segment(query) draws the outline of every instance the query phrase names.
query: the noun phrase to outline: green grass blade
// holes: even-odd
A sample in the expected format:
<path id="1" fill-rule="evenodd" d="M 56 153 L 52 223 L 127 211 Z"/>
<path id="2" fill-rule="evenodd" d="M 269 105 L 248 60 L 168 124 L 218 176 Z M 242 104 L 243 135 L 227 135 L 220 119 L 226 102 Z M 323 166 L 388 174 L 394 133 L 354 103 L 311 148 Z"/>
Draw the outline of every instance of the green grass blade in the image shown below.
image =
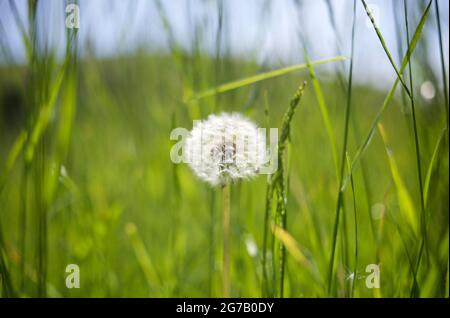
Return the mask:
<path id="1" fill-rule="evenodd" d="M 352 30 L 351 37 L 351 56 L 348 79 L 349 78 L 347 89 L 347 99 L 345 115 L 343 143 L 340 166 L 338 191 L 332 237 L 332 244 L 331 253 L 328 270 L 328 283 L 327 291 L 330 296 L 333 280 L 333 271 L 339 225 L 340 213 L 343 203 L 343 195 L 342 186 L 344 174 L 347 149 L 349 125 L 350 114 L 351 110 L 352 96 L 353 68 L 354 56 L 355 32 L 356 18 L 356 0 L 354 0 L 353 5 Z"/>
<path id="2" fill-rule="evenodd" d="M 403 80 L 401 72 L 399 72 L 398 68 L 397 68 L 383 37 L 379 29 L 376 24 L 374 19 L 365 1 L 361 0 L 361 1 L 366 12 L 374 28 L 382 46 L 390 62 L 390 63 L 394 69 L 397 76 L 409 97 L 412 98 L 410 90 Z"/>
<path id="3" fill-rule="evenodd" d="M 269 289 L 268 284 L 267 256 L 268 250 L 268 240 L 269 230 L 270 212 L 272 211 L 273 189 L 270 176 L 267 179 L 265 204 L 264 223 L 263 236 L 262 259 L 262 297 L 267 297 Z M 266 91 L 264 95 L 265 107 L 265 124 L 266 128 L 270 128 L 269 105 L 267 94 Z"/>
<path id="4" fill-rule="evenodd" d="M 125 231 L 130 241 L 134 251 L 137 261 L 143 272 L 147 281 L 149 287 L 155 287 L 161 285 L 161 281 L 159 276 L 155 268 L 152 260 L 148 253 L 146 248 L 139 235 L 136 225 L 133 223 L 128 223 L 125 228 Z"/>
<path id="5" fill-rule="evenodd" d="M 22 131 L 16 139 L 9 153 L 4 167 L 0 176 L 0 193 L 1 193 L 5 185 L 8 176 L 17 159 L 21 152 L 24 147 L 25 143 L 27 139 L 27 133 L 26 131 Z"/>
<path id="6" fill-rule="evenodd" d="M 435 3 L 436 16 L 437 20 L 436 21 L 438 29 L 439 43 L 440 55 L 441 69 L 443 84 L 444 99 L 445 103 L 444 108 L 446 113 L 446 117 L 447 131 L 449 128 L 449 109 L 448 111 L 449 104 L 447 87 L 447 78 L 445 64 L 445 57 L 443 45 L 443 40 L 440 19 L 440 15 L 438 1 L 436 0 Z"/>
<path id="7" fill-rule="evenodd" d="M 411 59 L 408 64 L 409 78 L 409 82 L 411 95 L 410 95 L 413 130 L 413 134 L 415 149 L 416 160 L 418 181 L 419 185 L 420 207 L 421 211 L 420 215 L 421 219 L 421 227 L 422 241 L 427 242 L 426 215 L 423 184 L 421 158 L 419 141 L 417 124 L 416 115 L 416 110 L 414 96 L 413 83 L 412 64 Z M 409 44 L 409 32 L 408 15 L 407 4 L 406 0 L 403 0 L 406 31 L 407 41 Z M 422 253 L 419 253 L 417 264 L 420 265 Z M 419 286 L 415 284 L 412 290 L 418 290 Z M 417 279 L 413 281 L 417 284 Z M 431 5 L 432 0 L 428 4 Z M 417 274 L 417 269 L 414 273 Z"/>
<path id="8" fill-rule="evenodd" d="M 424 198 L 425 204 L 427 203 L 429 190 L 431 182 L 431 178 L 438 155 L 440 147 L 445 136 L 447 130 L 443 129 L 440 134 L 435 146 L 433 152 L 430 162 L 428 166 L 427 172 L 424 184 Z"/>
<path id="9" fill-rule="evenodd" d="M 49 98 L 39 109 L 40 109 L 38 116 L 31 133 L 30 138 L 25 154 L 25 159 L 27 163 L 31 162 L 34 156 L 35 149 L 42 135 L 47 127 L 54 109 L 56 102 L 63 80 L 65 71 L 65 67 L 59 72 L 52 86 Z"/>
<path id="10" fill-rule="evenodd" d="M 273 235 L 281 242 L 289 253 L 293 258 L 300 266 L 308 271 L 317 283 L 323 284 L 323 282 L 314 261 L 308 258 L 303 251 L 303 249 L 297 241 L 289 232 L 277 225 L 272 225 L 272 231 Z"/>
<path id="11" fill-rule="evenodd" d="M 284 75 L 288 74 L 295 71 L 307 68 L 307 64 L 299 64 L 266 72 L 255 75 L 248 77 L 224 84 L 218 86 L 199 93 L 187 98 L 187 100 L 194 100 L 212 96 L 249 85 L 262 81 Z M 340 61 L 347 59 L 347 57 L 339 56 L 331 58 L 318 60 L 311 62 L 311 65 L 317 65 Z"/>

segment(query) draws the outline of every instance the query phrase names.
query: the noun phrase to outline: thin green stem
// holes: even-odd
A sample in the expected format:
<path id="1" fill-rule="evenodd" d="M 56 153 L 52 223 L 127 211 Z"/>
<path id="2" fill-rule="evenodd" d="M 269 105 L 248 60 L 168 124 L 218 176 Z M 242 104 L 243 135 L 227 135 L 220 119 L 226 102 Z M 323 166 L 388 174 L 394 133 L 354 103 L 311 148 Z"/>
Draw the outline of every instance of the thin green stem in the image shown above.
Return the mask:
<path id="1" fill-rule="evenodd" d="M 266 203 L 264 221 L 263 240 L 262 263 L 262 297 L 265 297 L 268 289 L 267 286 L 268 275 L 267 270 L 267 256 L 268 230 L 269 224 L 270 212 L 272 204 L 272 200 L 273 190 L 269 182 L 266 189 Z"/>
<path id="2" fill-rule="evenodd" d="M 369 216 L 371 230 L 374 240 L 377 241 L 376 231 L 373 219 L 371 216 L 371 191 L 370 186 L 368 180 L 368 174 L 366 165 L 362 159 L 361 165 L 361 169 L 363 182 L 364 192 L 366 196 L 367 209 Z M 333 11 L 330 0 L 327 0 L 326 2 L 331 24 L 333 29 L 334 33 L 336 48 L 336 54 L 339 54 L 341 51 L 341 46 L 340 35 L 336 23 L 336 19 L 334 18 Z M 345 70 L 341 64 L 339 64 L 339 68 L 337 68 L 338 81 L 341 88 L 346 95 L 347 89 L 347 83 L 344 74 Z M 353 116 L 350 123 L 353 129 L 353 134 L 356 144 L 360 144 L 360 132 L 358 120 Z"/>
<path id="3" fill-rule="evenodd" d="M 267 180 L 266 191 L 266 199 L 264 221 L 263 238 L 262 261 L 262 298 L 267 296 L 268 287 L 267 258 L 268 233 L 270 216 L 270 212 L 272 209 L 273 189 L 270 176 Z M 268 102 L 267 97 L 267 93 L 264 94 L 265 100 L 265 115 L 266 127 L 268 128 L 270 127 L 269 114 Z"/>
<path id="4" fill-rule="evenodd" d="M 222 189 L 223 207 L 223 297 L 226 298 L 230 297 L 230 184 L 225 184 Z"/>

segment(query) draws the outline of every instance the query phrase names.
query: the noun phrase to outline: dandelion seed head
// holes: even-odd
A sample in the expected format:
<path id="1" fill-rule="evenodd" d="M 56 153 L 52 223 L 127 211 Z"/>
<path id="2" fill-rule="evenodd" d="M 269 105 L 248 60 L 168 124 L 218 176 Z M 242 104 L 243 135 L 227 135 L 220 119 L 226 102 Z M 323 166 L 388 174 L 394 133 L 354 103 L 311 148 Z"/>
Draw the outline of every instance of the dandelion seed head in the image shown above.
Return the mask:
<path id="1" fill-rule="evenodd" d="M 187 162 L 195 174 L 204 181 L 214 186 L 227 184 L 240 179 L 248 179 L 254 177 L 265 162 L 266 158 L 266 149 L 265 134 L 258 131 L 257 125 L 240 114 L 236 113 L 222 113 L 218 115 L 211 114 L 207 119 L 196 122 L 186 141 L 185 149 Z"/>

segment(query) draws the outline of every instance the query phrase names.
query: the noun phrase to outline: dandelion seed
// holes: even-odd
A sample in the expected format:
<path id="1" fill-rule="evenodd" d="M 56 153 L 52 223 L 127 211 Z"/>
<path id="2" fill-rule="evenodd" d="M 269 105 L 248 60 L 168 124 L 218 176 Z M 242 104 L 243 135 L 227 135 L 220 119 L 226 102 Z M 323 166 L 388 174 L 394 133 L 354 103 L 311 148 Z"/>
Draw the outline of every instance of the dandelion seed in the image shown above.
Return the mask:
<path id="1" fill-rule="evenodd" d="M 252 237 L 250 237 L 250 236 L 246 238 L 245 242 L 248 254 L 252 257 L 256 257 L 258 253 L 258 248 L 255 242 Z"/>
<path id="2" fill-rule="evenodd" d="M 254 177 L 266 160 L 266 147 L 265 134 L 259 131 L 257 125 L 248 119 L 237 113 L 223 113 L 218 115 L 211 115 L 205 120 L 199 122 L 195 125 L 186 141 L 186 149 L 185 147 L 187 161 L 193 171 L 199 178 L 213 186 L 228 184 L 239 179 L 248 179 Z"/>
<path id="3" fill-rule="evenodd" d="M 385 205 L 382 203 L 375 203 L 371 208 L 371 215 L 374 220 L 378 220 L 382 219 L 385 212 Z"/>

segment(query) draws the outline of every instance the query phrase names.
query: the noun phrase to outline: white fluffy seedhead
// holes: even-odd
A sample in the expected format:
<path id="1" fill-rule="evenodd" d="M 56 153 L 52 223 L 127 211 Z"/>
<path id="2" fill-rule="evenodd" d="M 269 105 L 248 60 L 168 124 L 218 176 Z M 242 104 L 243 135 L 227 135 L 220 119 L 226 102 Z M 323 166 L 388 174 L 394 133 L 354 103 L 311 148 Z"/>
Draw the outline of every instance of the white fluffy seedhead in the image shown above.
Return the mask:
<path id="1" fill-rule="evenodd" d="M 211 114 L 206 120 L 196 122 L 186 141 L 185 150 L 187 162 L 195 174 L 201 179 L 214 186 L 226 184 L 239 179 L 248 179 L 256 175 L 266 159 L 266 144 L 264 131 L 259 131 L 257 126 L 250 120 L 237 113 L 223 113 L 218 115 Z"/>

